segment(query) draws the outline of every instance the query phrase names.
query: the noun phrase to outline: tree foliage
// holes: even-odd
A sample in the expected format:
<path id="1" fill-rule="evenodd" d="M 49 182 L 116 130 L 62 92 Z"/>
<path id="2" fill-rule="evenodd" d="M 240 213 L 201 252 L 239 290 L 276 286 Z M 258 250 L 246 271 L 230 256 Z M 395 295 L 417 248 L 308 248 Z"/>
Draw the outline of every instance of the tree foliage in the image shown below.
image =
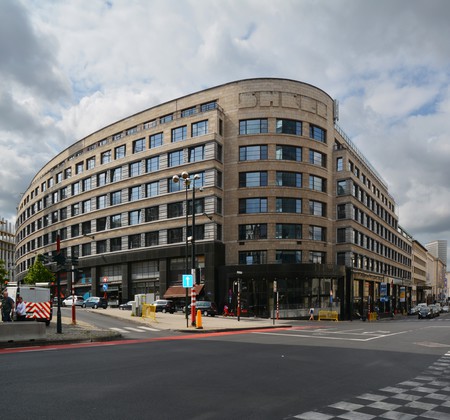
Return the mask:
<path id="1" fill-rule="evenodd" d="M 34 265 L 29 268 L 28 272 L 24 278 L 24 282 L 27 284 L 35 284 L 39 282 L 49 282 L 54 281 L 54 275 L 43 263 L 40 258 L 36 258 Z"/>
<path id="2" fill-rule="evenodd" d="M 9 281 L 8 272 L 6 268 L 5 267 L 5 261 L 1 260 L 0 261 L 0 284 L 1 288 L 5 287 L 7 281 Z"/>

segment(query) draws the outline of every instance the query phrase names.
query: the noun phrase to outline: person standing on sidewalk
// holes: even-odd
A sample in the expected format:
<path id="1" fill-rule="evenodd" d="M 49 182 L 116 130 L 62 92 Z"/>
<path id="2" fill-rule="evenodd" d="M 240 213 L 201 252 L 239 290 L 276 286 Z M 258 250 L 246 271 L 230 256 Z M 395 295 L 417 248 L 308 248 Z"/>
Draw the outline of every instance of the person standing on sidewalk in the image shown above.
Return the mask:
<path id="1" fill-rule="evenodd" d="M 17 297 L 16 307 L 16 311 L 17 321 L 25 321 L 26 317 L 26 306 L 24 302 L 23 303 L 23 298 L 20 296 Z"/>
<path id="2" fill-rule="evenodd" d="M 314 309 L 312 306 L 310 309 L 310 315 L 309 320 L 315 321 L 314 320 Z"/>
<path id="3" fill-rule="evenodd" d="M 12 316 L 14 312 L 14 301 L 12 298 L 8 296 L 8 293 L 5 289 L 3 292 L 3 297 L 1 301 L 1 305 L 2 319 L 3 322 L 12 322 Z"/>

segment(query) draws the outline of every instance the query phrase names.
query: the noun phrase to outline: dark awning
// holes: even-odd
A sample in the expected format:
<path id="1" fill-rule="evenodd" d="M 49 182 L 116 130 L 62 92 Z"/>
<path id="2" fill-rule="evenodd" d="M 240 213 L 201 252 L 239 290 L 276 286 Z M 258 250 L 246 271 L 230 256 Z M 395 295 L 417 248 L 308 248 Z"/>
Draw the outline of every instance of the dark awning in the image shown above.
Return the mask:
<path id="1" fill-rule="evenodd" d="M 174 298 L 181 298 L 186 296 L 186 290 L 187 289 L 182 286 L 170 286 L 166 291 L 163 296 L 165 299 Z M 196 294 L 197 295 L 199 295 L 202 290 L 204 285 L 196 285 L 194 286 Z M 187 288 L 188 292 L 188 296 L 190 296 L 191 292 L 191 288 Z"/>

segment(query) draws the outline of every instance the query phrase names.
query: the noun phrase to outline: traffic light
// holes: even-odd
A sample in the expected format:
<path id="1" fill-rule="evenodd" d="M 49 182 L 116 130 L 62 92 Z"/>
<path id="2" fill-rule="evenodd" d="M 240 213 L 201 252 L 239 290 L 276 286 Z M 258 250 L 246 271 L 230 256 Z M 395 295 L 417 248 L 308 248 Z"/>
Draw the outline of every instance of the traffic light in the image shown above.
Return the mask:
<path id="1" fill-rule="evenodd" d="M 52 261 L 57 263 L 59 265 L 64 265 L 66 261 L 66 259 L 64 255 L 62 254 L 57 254 L 52 256 Z"/>
<path id="2" fill-rule="evenodd" d="M 71 264 L 74 266 L 78 266 L 79 262 L 78 260 L 78 256 L 72 256 L 71 259 Z"/>

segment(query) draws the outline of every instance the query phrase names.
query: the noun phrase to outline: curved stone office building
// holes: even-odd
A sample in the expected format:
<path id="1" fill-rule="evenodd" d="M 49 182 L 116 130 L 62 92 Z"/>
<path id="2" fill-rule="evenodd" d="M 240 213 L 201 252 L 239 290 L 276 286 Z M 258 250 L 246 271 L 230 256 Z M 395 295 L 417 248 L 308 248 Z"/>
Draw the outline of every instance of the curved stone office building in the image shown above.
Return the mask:
<path id="1" fill-rule="evenodd" d="M 339 310 L 341 317 L 348 317 L 352 309 L 370 308 L 386 295 L 389 306 L 401 305 L 401 289 L 411 280 L 411 239 L 399 228 L 394 201 L 382 179 L 337 125 L 337 104 L 327 93 L 311 85 L 292 80 L 261 78 L 232 82 L 166 102 L 114 123 L 78 141 L 55 157 L 37 173 L 24 195 L 18 210 L 16 260 L 18 279 L 22 278 L 38 254 L 55 254 L 57 235 L 61 237 L 61 251 L 68 257 L 79 256 L 80 270 L 74 281 L 76 294 L 101 294 L 103 281 L 107 280 L 109 301 L 125 301 L 140 293 L 154 293 L 159 297 L 183 298 L 182 275 L 196 268 L 197 290 L 204 299 L 215 300 L 220 308 L 226 303 L 235 307 L 240 283 L 242 314 L 269 315 L 274 308 L 274 284 L 278 293 L 278 307 L 281 316 L 304 316 L 311 305 Z M 70 290 L 72 276 L 62 274 L 63 290 Z M 187 188 L 181 176 L 186 171 L 191 181 Z M 180 182 L 174 182 L 174 175 L 180 176 Z"/>

